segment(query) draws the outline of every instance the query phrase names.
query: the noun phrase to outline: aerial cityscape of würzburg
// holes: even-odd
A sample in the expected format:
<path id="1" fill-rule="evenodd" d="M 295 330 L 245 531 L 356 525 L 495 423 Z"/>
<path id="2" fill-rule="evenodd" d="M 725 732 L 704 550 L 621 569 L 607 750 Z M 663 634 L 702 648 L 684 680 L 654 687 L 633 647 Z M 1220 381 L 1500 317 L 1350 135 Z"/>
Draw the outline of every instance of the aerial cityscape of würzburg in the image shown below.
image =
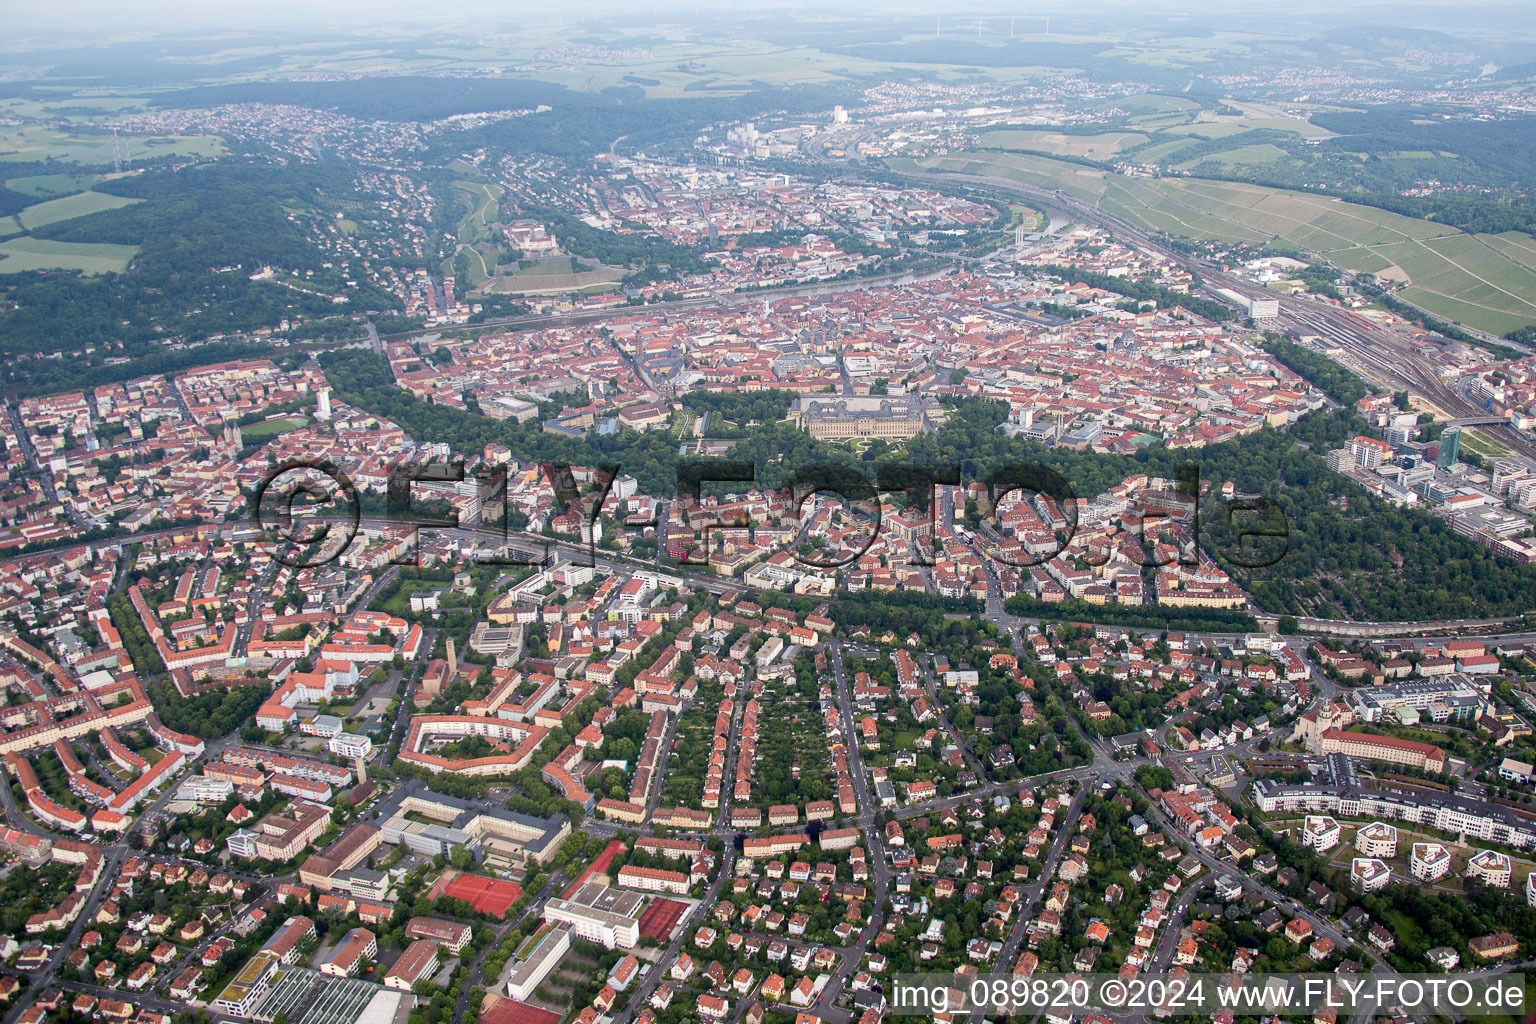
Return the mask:
<path id="1" fill-rule="evenodd" d="M 1155 1024 L 1527 1024 L 1536 1005 L 1536 12 L 1528 2 L 1058 3 L 958 7 L 933 0 L 316 3 L 4 4 L 0 85 L 0 1024 L 901 1024 Z"/>

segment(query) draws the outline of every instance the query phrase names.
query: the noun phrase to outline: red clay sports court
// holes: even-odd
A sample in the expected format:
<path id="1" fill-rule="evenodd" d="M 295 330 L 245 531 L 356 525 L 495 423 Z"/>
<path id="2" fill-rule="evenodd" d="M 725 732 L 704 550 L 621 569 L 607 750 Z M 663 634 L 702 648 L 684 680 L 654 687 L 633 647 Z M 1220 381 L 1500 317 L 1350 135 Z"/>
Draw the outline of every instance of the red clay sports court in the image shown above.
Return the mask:
<path id="1" fill-rule="evenodd" d="M 496 997 L 493 1003 L 479 1017 L 480 1024 L 559 1024 L 561 1018 L 560 1014 L 526 1003 L 504 997 Z"/>
<path id="2" fill-rule="evenodd" d="M 648 936 L 661 940 L 666 939 L 689 908 L 689 904 L 663 898 L 656 898 L 646 909 L 639 922 L 640 936 Z"/>
<path id="3" fill-rule="evenodd" d="M 591 877 L 597 874 L 606 872 L 614 856 L 624 849 L 624 843 L 614 839 L 599 856 L 563 893 L 563 898 L 569 899 L 574 892 L 586 881 Z"/>
<path id="4" fill-rule="evenodd" d="M 433 898 L 440 896 L 463 900 L 471 904 L 478 912 L 503 917 L 522 894 L 521 887 L 513 882 L 481 876 L 454 873 L 450 876 L 445 875 L 433 888 L 430 894 Z"/>

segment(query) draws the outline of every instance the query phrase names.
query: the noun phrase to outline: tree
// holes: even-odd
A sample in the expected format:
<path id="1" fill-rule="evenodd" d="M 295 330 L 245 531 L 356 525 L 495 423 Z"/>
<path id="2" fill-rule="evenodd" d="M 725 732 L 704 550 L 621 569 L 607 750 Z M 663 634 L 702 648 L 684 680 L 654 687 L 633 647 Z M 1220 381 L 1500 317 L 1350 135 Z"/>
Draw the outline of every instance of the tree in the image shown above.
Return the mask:
<path id="1" fill-rule="evenodd" d="M 1160 765 L 1147 764 L 1138 768 L 1135 774 L 1136 782 L 1147 789 L 1169 789 L 1173 783 L 1173 777 L 1170 770 Z"/>

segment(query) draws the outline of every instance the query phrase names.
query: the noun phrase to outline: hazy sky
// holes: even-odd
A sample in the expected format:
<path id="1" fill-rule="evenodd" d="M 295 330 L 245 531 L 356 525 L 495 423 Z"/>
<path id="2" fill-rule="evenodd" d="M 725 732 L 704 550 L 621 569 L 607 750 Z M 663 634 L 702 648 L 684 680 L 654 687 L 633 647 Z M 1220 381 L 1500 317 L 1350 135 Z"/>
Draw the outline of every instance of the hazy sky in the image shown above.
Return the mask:
<path id="1" fill-rule="evenodd" d="M 727 7 L 691 0 L 643 3 L 584 0 L 554 5 L 526 0 L 453 0 L 425 4 L 417 0 L 271 0 L 73 0 L 67 3 L 27 3 L 20 0 L 0 0 L 11 45 L 0 41 L 0 50 L 12 49 L 19 38 L 28 48 L 41 42 L 64 47 L 93 43 L 110 34 L 118 39 L 143 38 L 164 33 L 221 30 L 295 31 L 342 30 L 367 34 L 379 30 L 486 27 L 498 34 L 515 33 L 518 25 L 532 20 L 547 24 L 562 14 L 569 20 L 614 17 L 632 27 L 649 15 L 673 24 L 701 13 L 711 16 L 734 13 L 750 16 L 789 10 L 803 17 L 889 18 L 893 14 L 945 15 L 958 18 L 1060 13 L 1080 17 L 1103 14 L 1106 24 L 1114 24 L 1113 11 L 1203 21 L 1217 28 L 1228 19 L 1250 29 L 1273 19 L 1275 33 L 1304 32 L 1307 24 L 1373 23 L 1429 27 L 1452 32 L 1522 34 L 1536 31 L 1536 5 L 1530 2 L 1462 3 L 1342 3 L 1331 0 L 1304 0 L 1287 4 L 1281 18 L 1274 7 L 1235 0 L 1204 0 L 1176 3 L 1153 0 L 1087 0 L 1001 0 L 972 7 L 935 0 L 780 0 L 734 3 Z"/>

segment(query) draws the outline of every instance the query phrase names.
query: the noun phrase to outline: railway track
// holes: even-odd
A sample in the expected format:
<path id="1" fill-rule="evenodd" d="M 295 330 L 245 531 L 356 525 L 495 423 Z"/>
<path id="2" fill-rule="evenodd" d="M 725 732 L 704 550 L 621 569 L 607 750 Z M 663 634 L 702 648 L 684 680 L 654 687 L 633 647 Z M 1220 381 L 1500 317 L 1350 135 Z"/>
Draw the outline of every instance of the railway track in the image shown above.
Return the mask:
<path id="1" fill-rule="evenodd" d="M 1484 413 L 1446 384 L 1432 365 L 1406 341 L 1347 310 L 1307 298 L 1292 296 L 1282 302 L 1282 322 L 1290 325 L 1292 333 L 1318 334 L 1343 347 L 1358 364 L 1357 369 L 1376 379 L 1420 397 L 1452 419 Z M 1257 295 L 1274 298 L 1273 293 L 1207 264 L 1171 250 L 1155 241 L 1143 229 L 1119 216 L 1062 193 L 993 176 L 957 173 L 931 174 L 905 172 L 900 176 L 930 183 L 968 185 L 1053 205 L 1087 222 L 1113 229 L 1127 240 L 1200 274 L 1210 297 L 1229 304 L 1232 300 L 1215 289 L 1224 288 L 1250 298 Z M 1522 455 L 1536 460 L 1536 442 L 1510 425 L 1483 428 L 1497 435 L 1499 441 Z"/>

